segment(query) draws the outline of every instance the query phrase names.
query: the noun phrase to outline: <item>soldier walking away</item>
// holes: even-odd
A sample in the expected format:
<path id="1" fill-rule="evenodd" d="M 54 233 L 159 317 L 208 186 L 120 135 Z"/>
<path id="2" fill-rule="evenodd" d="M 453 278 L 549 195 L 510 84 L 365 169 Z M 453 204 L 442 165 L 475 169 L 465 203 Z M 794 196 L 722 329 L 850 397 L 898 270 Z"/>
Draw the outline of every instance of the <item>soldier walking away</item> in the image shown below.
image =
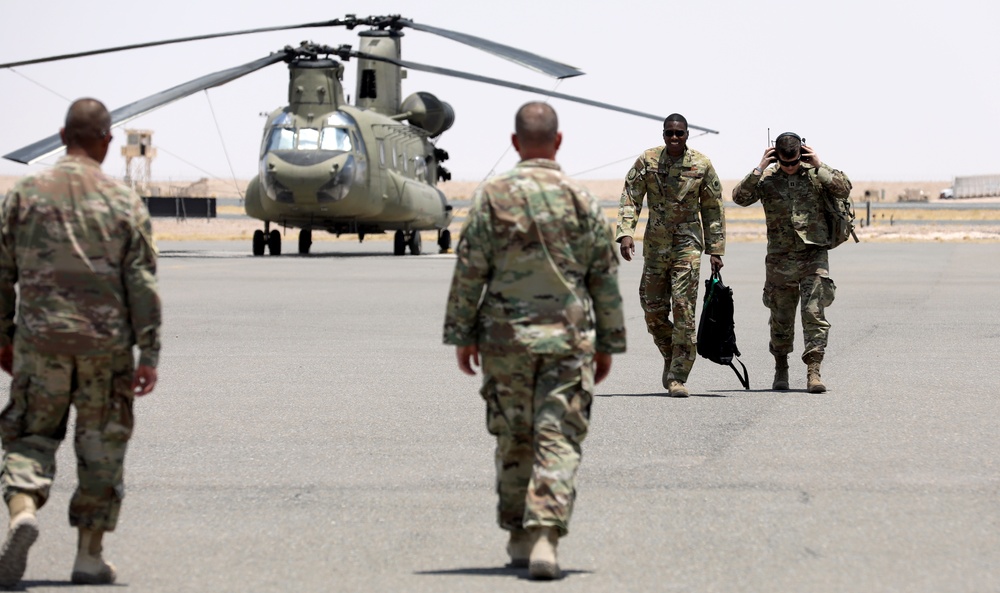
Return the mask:
<path id="1" fill-rule="evenodd" d="M 820 394 L 827 390 L 819 372 L 827 344 L 830 325 L 825 316 L 825 308 L 833 304 L 836 287 L 829 274 L 828 254 L 831 237 L 826 215 L 828 200 L 849 198 L 851 184 L 846 175 L 821 162 L 816 152 L 795 133 L 785 132 L 778 136 L 774 146 L 766 149 L 758 166 L 733 189 L 733 201 L 740 206 L 748 206 L 760 200 L 764 208 L 768 242 L 765 266 L 764 305 L 770 309 L 770 350 L 775 359 L 774 391 L 789 389 L 788 356 L 793 350 L 796 307 L 800 304 L 804 343 L 803 361 L 807 364 L 807 391 Z"/>
<path id="2" fill-rule="evenodd" d="M 686 119 L 676 112 L 663 121 L 664 145 L 646 150 L 628 171 L 620 201 L 616 239 L 625 261 L 631 261 L 635 251 L 634 237 L 644 198 L 648 201 L 649 213 L 643 243 L 644 264 L 639 291 L 647 327 L 664 360 L 662 383 L 672 397 L 688 397 L 689 393 L 685 385 L 696 357 L 695 336 L 695 313 L 702 252 L 708 252 L 713 272 L 722 269 L 725 246 L 725 223 L 720 181 L 708 157 L 685 146 L 689 133 Z"/>
<path id="3" fill-rule="evenodd" d="M 487 405 L 487 430 L 497 438 L 496 456 L 499 527 L 510 532 L 507 550 L 513 567 L 528 567 L 532 579 L 554 579 L 561 575 L 556 553 L 558 538 L 567 535 L 576 492 L 575 478 L 581 455 L 581 444 L 587 434 L 594 386 L 609 375 L 613 353 L 625 352 L 624 318 L 617 279 L 617 260 L 609 226 L 596 200 L 564 173 L 554 159 L 562 140 L 555 111 L 545 103 L 531 102 L 519 108 L 512 143 L 522 159 L 514 169 L 488 181 L 475 194 L 456 249 L 457 260 L 449 295 L 443 341 L 455 346 L 459 369 L 472 376 L 481 359 L 483 382 L 480 392 Z"/>
<path id="4" fill-rule="evenodd" d="M 50 170 L 19 180 L 0 205 L 0 366 L 13 377 L 9 401 L 0 415 L 0 434 L 4 451 L 0 478 L 11 521 L 0 555 L 0 586 L 15 587 L 25 572 L 29 549 L 40 534 L 35 512 L 47 503 L 56 468 L 54 456 L 66 433 L 70 405 L 76 407 L 75 444 L 79 482 L 70 502 L 69 523 L 78 529 L 78 548 L 71 576 L 73 583 L 104 584 L 115 582 L 116 568 L 102 558 L 102 536 L 115 528 L 124 491 L 122 462 L 133 427 L 133 398 L 150 393 L 156 384 L 161 312 L 155 277 L 156 256 L 148 212 L 138 197 L 128 188 L 104 175 L 100 168 L 111 141 L 111 116 L 101 102 L 86 97 L 71 104 L 60 134 L 67 153 Z M 133 345 L 139 346 L 138 366 L 133 362 Z"/>

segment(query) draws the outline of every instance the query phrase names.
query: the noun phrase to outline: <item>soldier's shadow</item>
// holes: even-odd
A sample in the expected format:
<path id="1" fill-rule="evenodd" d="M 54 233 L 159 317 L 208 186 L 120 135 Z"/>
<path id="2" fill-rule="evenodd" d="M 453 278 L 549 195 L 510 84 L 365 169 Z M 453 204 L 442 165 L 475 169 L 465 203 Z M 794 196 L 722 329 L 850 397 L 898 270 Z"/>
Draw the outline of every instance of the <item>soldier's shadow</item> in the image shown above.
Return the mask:
<path id="1" fill-rule="evenodd" d="M 682 401 L 688 398 L 674 398 L 667 395 L 665 391 L 660 392 L 640 393 L 613 393 L 603 394 L 601 393 L 595 394 L 595 397 L 605 397 L 609 398 L 616 397 L 648 397 L 661 398 L 667 400 L 678 400 Z M 724 398 L 729 396 L 716 393 L 691 393 L 690 397 L 717 398 Z"/>
<path id="2" fill-rule="evenodd" d="M 473 567 L 450 569 L 416 571 L 413 573 L 417 575 L 436 576 L 488 576 L 511 577 L 521 580 L 531 580 L 529 573 L 527 568 L 518 568 L 508 565 L 500 567 Z M 559 580 L 564 580 L 572 575 L 581 574 L 593 574 L 593 571 L 584 570 L 564 569 Z"/>
<path id="3" fill-rule="evenodd" d="M 22 580 L 16 586 L 3 590 L 22 591 L 27 591 L 36 588 L 78 588 L 82 586 L 68 580 L 64 581 L 44 580 Z M 101 588 L 108 588 L 127 587 L 128 583 L 116 583 L 109 585 L 102 585 Z"/>

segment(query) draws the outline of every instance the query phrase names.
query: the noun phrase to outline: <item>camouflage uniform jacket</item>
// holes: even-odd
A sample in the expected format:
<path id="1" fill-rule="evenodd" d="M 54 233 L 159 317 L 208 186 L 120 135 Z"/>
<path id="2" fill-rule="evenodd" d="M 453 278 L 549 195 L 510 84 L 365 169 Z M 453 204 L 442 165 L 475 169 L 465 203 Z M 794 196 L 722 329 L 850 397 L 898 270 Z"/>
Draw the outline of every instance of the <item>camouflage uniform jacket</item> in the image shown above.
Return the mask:
<path id="1" fill-rule="evenodd" d="M 527 351 L 541 354 L 616 353 L 625 351 L 625 334 L 622 302 L 617 279 L 617 259 L 608 224 L 596 200 L 563 173 L 557 163 L 543 158 L 521 161 L 514 169 L 491 180 L 476 192 L 456 248 L 457 260 L 449 295 L 444 330 L 444 343 L 460 346 L 478 344 L 481 352 L 496 354 Z"/>
<path id="2" fill-rule="evenodd" d="M 764 209 L 768 241 L 768 253 L 784 253 L 803 250 L 810 246 L 829 246 L 830 242 L 828 223 L 826 218 L 827 206 L 824 192 L 828 192 L 833 198 L 846 198 L 850 195 L 851 185 L 846 175 L 823 164 L 817 169 L 803 162 L 796 173 L 789 175 L 777 168 L 770 168 L 761 176 L 753 172 L 745 177 L 733 191 L 733 201 L 740 206 L 748 206 L 760 200 Z"/>
<path id="3" fill-rule="evenodd" d="M 690 244 L 692 239 L 702 252 L 722 256 L 725 251 L 725 222 L 720 181 L 709 159 L 702 154 L 687 147 L 682 158 L 672 162 L 663 145 L 645 151 L 636 161 L 627 175 L 620 201 L 616 242 L 627 236 L 634 236 L 645 196 L 648 201 L 650 211 L 644 238 L 643 257 L 659 260 L 670 257 L 674 247 Z"/>
<path id="4" fill-rule="evenodd" d="M 103 174 L 98 163 L 87 157 L 66 155 L 48 171 L 22 179 L 10 190 L 0 207 L 0 346 L 10 345 L 15 333 L 40 352 L 83 355 L 126 350 L 137 344 L 140 350 L 140 364 L 156 366 L 160 347 L 161 307 L 155 280 L 156 252 L 152 239 L 149 213 L 141 201 L 130 189 Z M 15 327 L 15 298 L 17 309 L 17 323 Z"/>

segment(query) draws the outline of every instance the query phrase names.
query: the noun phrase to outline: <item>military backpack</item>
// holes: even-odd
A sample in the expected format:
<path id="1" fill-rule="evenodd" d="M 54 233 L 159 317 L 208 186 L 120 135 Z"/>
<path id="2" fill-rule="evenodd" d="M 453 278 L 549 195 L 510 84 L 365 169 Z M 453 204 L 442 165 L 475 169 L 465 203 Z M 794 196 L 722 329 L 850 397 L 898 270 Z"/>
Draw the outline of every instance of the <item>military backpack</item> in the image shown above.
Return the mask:
<path id="1" fill-rule="evenodd" d="M 829 249 L 835 248 L 852 237 L 856 243 L 860 241 L 855 232 L 855 213 L 849 196 L 838 198 L 832 195 L 822 187 L 817 177 L 815 169 L 809 171 L 810 180 L 825 202 L 825 211 L 830 239 Z"/>
<path id="2" fill-rule="evenodd" d="M 750 390 L 748 370 L 743 363 L 736 358 L 741 355 L 736 343 L 735 330 L 733 290 L 724 285 L 719 272 L 714 272 L 711 277 L 705 281 L 705 295 L 697 335 L 697 350 L 698 354 L 718 364 L 727 365 L 734 371 L 744 388 Z M 733 363 L 734 357 L 743 369 L 742 375 Z"/>

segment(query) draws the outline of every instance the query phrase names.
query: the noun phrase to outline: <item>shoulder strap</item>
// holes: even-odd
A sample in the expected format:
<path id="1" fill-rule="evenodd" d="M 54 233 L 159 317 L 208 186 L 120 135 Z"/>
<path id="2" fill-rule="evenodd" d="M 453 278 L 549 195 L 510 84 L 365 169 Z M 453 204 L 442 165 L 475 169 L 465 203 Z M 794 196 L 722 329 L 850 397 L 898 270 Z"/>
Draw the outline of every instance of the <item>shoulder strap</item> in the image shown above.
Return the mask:
<path id="1" fill-rule="evenodd" d="M 734 372 L 745 389 L 746 390 L 750 390 L 749 380 L 749 376 L 748 371 L 745 365 L 736 357 L 733 358 L 740 364 L 743 369 L 743 374 L 741 375 L 739 371 L 731 361 L 729 363 L 729 367 L 733 369 Z"/>

